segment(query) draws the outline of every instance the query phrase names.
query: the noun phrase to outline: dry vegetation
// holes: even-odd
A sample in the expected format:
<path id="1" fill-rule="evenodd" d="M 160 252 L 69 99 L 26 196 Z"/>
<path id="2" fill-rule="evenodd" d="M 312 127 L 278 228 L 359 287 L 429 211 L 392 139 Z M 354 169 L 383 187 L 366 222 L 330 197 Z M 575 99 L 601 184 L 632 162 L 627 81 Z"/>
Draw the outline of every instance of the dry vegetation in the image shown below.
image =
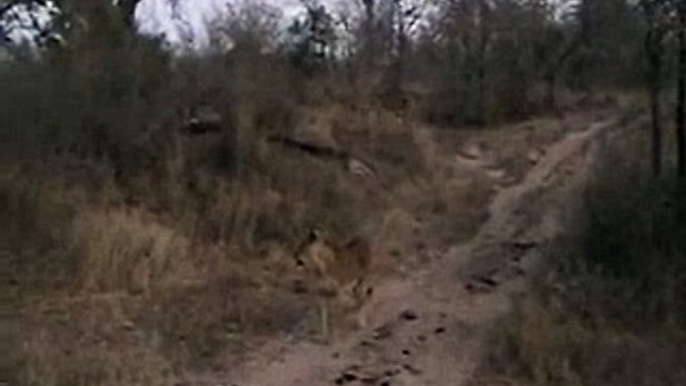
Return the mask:
<path id="1" fill-rule="evenodd" d="M 684 256 L 686 223 L 682 186 L 669 182 L 656 183 L 643 162 L 638 162 L 637 154 L 646 154 L 645 130 L 627 129 L 607 144 L 591 182 L 585 190 L 583 203 L 574 214 L 567 216 L 567 231 L 548 248 L 546 266 L 541 268 L 528 296 L 517 304 L 515 314 L 500 322 L 496 329 L 491 350 L 484 360 L 482 371 L 484 385 L 505 383 L 543 385 L 676 385 L 686 383 L 686 370 L 682 362 L 686 340 L 684 301 L 686 297 Z"/>
<path id="2" fill-rule="evenodd" d="M 3 253 L 8 253 L 8 281 L 3 289 L 13 300 L 9 325 L 19 331 L 12 343 L 8 366 L 12 384 L 71 385 L 173 384 L 187 377 L 189 372 L 224 372 L 263 340 L 282 333 L 308 337 L 318 332 L 317 300 L 313 296 L 297 293 L 294 283 L 299 277 L 291 254 L 312 227 L 318 227 L 343 240 L 356 235 L 370 239 L 380 257 L 380 276 L 396 273 L 421 263 L 431 248 L 468 239 L 482 222 L 492 189 L 490 180 L 473 184 L 470 175 L 436 174 L 427 167 L 428 158 L 441 163 L 431 129 L 419 129 L 386 109 L 364 107 L 376 102 L 352 98 L 357 90 L 338 87 L 337 93 L 315 102 L 292 102 L 298 98 L 277 84 L 288 81 L 282 74 L 255 69 L 269 79 L 255 79 L 250 91 L 232 90 L 218 82 L 236 67 L 252 71 L 252 65 L 227 63 L 211 59 L 175 59 L 173 81 L 159 96 L 167 104 L 153 119 L 131 123 L 113 118 L 110 108 L 73 106 L 71 112 L 53 104 L 61 98 L 86 98 L 42 85 L 20 84 L 28 99 L 45 92 L 56 96 L 17 118 L 46 109 L 65 118 L 52 121 L 62 138 L 42 144 L 26 138 L 30 146 L 12 148 L 27 153 L 14 156 L 2 173 Z M 222 131 L 203 135 L 184 134 L 184 114 L 174 112 L 204 93 L 212 108 L 223 113 Z M 345 151 L 349 156 L 344 159 L 313 154 L 268 139 L 277 133 L 315 146 Z M 80 137 L 71 122 L 86 123 L 81 111 L 105 125 Z M 5 78 L 22 67 L 51 78 L 41 63 L 10 63 Z M 152 108 L 133 101 L 123 111 Z M 241 104 L 228 103 L 237 91 Z M 362 174 L 355 171 L 353 162 L 364 168 Z"/>
<path id="3" fill-rule="evenodd" d="M 377 254 L 379 277 L 412 271 L 432 257 L 432 251 L 469 240 L 489 214 L 487 207 L 500 179 L 455 166 L 457 151 L 475 144 L 494 162 L 488 168 L 518 181 L 541 154 L 536 152 L 571 129 L 557 120 L 572 109 L 593 109 L 566 95 L 592 94 L 594 76 L 620 89 L 634 87 L 642 65 L 619 66 L 625 62 L 639 63 L 641 27 L 625 5 L 616 16 L 596 4 L 598 19 L 585 23 L 554 21 L 549 8 L 536 2 L 504 1 L 479 23 L 486 2 L 450 1 L 438 8 L 444 16 L 426 28 L 404 29 L 401 18 L 412 19 L 429 2 L 380 2 L 365 14 L 370 18 L 347 25 L 342 58 L 318 52 L 317 28 L 301 29 L 301 35 L 277 35 L 279 12 L 259 1 L 233 9 L 211 24 L 209 45 L 198 51 L 175 52 L 159 37 L 143 36 L 119 16 L 124 3 L 76 1 L 56 21 L 37 33 L 31 45 L 9 40 L 12 10 L 0 5 L 0 268 L 8 274 L 0 289 L 9 306 L 0 325 L 10 355 L 2 355 L 0 383 L 54 386 L 107 385 L 179 385 L 192 374 L 227 372 L 252 348 L 281 333 L 307 338 L 316 327 L 316 298 L 293 287 L 298 278 L 291 255 L 313 226 L 343 240 L 356 236 L 368 239 Z M 559 313 L 553 302 L 527 306 L 510 336 L 505 374 L 544 384 L 559 379 L 581 381 L 576 358 L 558 348 L 562 345 L 574 346 L 581 361 L 593 342 L 619 351 L 625 343 L 637 355 L 663 353 L 669 359 L 674 340 L 633 340 L 634 330 L 622 329 L 598 341 L 583 314 Z M 617 41 L 601 27 L 609 19 L 623 23 L 625 39 Z M 328 23 L 320 8 L 310 7 L 305 23 Z M 581 44 L 585 49 L 571 50 L 586 31 L 601 38 Z M 28 15 L 44 1 L 22 1 Z M 656 287 L 678 300 L 676 286 Z M 677 310 L 676 303 L 658 303 L 667 310 Z M 684 277 L 672 276 L 674 286 Z"/>

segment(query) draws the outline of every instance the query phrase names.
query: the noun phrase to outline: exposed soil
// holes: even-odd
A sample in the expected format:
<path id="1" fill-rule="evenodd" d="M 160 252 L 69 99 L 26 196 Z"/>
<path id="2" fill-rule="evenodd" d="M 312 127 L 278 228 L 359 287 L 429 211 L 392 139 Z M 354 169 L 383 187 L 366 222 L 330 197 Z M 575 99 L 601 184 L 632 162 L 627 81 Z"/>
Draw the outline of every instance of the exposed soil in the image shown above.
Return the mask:
<path id="1" fill-rule="evenodd" d="M 496 129 L 447 132 L 427 127 L 412 128 L 404 139 L 420 150 L 425 175 L 404 173 L 408 163 L 369 162 L 362 151 L 326 168 L 345 168 L 345 186 L 376 210 L 344 212 L 353 228 L 375 214 L 381 216 L 380 224 L 370 236 L 382 261 L 374 273 L 374 294 L 362 309 L 367 325 L 353 332 L 341 327 L 328 343 L 318 341 L 313 312 L 317 300 L 297 289 L 292 259 L 282 247 L 266 251 L 264 257 L 234 261 L 226 258 L 224 249 L 188 249 L 193 258 L 180 254 L 175 261 L 209 261 L 208 270 L 232 274 L 193 277 L 193 268 L 183 265 L 183 281 L 172 281 L 150 293 L 113 291 L 95 294 L 61 293 L 27 302 L 21 315 L 9 323 L 8 331 L 19 330 L 13 337 L 17 364 L 26 352 L 36 379 L 67 379 L 95 375 L 113 384 L 136 384 L 190 386 L 447 385 L 467 385 L 475 372 L 495 322 L 509 313 L 514 297 L 526 295 L 525 285 L 545 244 L 558 232 L 558 216 L 574 207 L 575 189 L 583 186 L 595 147 L 615 127 L 624 126 L 616 108 L 603 108 L 570 114 L 563 118 L 542 118 Z M 148 226 L 147 218 L 121 215 L 121 229 Z M 320 157 L 295 149 L 292 156 L 318 161 Z"/>
<path id="2" fill-rule="evenodd" d="M 469 242 L 449 249 L 437 258 L 411 273 L 389 280 L 377 287 L 372 298 L 362 311 L 367 314 L 368 326 L 329 344 L 318 343 L 301 337 L 285 336 L 263 345 L 231 373 L 219 378 L 215 375 L 188 380 L 189 384 L 236 385 L 240 386 L 399 385 L 465 385 L 470 381 L 484 348 L 485 336 L 496 320 L 507 314 L 516 296 L 524 296 L 526 279 L 533 268 L 542 248 L 559 230 L 557 225 L 559 216 L 574 206 L 575 190 L 582 186 L 593 157 L 596 141 L 617 125 L 601 114 L 587 120 L 577 121 L 575 126 L 562 131 L 552 144 L 547 144 L 528 154 L 526 159 L 532 166 L 520 176 L 512 176 L 518 171 L 507 170 L 497 173 L 502 153 L 475 148 L 467 142 L 454 158 L 455 168 L 477 169 L 484 175 L 505 181 L 491 202 L 489 218 Z"/>

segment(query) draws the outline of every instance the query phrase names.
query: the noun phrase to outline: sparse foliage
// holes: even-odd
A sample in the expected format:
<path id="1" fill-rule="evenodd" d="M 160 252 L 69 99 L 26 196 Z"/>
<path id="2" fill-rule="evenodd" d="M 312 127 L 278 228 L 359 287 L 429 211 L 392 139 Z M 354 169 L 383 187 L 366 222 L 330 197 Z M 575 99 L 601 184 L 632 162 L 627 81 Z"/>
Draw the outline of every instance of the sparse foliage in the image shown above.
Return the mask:
<path id="1" fill-rule="evenodd" d="M 563 113 L 576 96 L 649 86 L 653 100 L 656 169 L 660 169 L 663 86 L 674 76 L 668 67 L 673 47 L 680 47 L 676 116 L 681 174 L 686 173 L 684 121 L 684 3 L 674 0 L 631 2 L 627 0 L 362 0 L 336 3 L 302 0 L 301 12 L 289 20 L 275 3 L 264 0 L 231 2 L 208 22 L 206 45 L 188 31 L 180 48 L 162 37 L 145 35 L 137 28 L 135 16 L 142 0 L 0 0 L 0 192 L 1 254 L 9 256 L 10 279 L 6 293 L 16 294 L 17 318 L 30 318 L 26 330 L 35 333 L 17 353 L 26 357 L 15 373 L 27 376 L 11 384 L 73 385 L 115 382 L 124 374 L 147 384 L 181 384 L 174 374 L 190 366 L 217 366 L 224 349 L 244 350 L 242 338 L 278 331 L 290 332 L 306 318 L 309 298 L 282 290 L 291 284 L 287 262 L 281 259 L 313 224 L 345 238 L 364 232 L 374 236 L 373 245 L 393 256 L 395 247 L 384 244 L 391 233 L 403 245 L 426 238 L 413 224 L 423 222 L 432 237 L 452 242 L 473 235 L 486 216 L 486 206 L 495 189 L 491 177 L 455 176 L 455 167 L 439 162 L 445 150 L 433 139 L 461 135 L 442 128 L 485 127 L 538 114 Z M 644 212 L 628 216 L 645 201 L 657 206 L 657 197 L 629 196 L 626 201 L 611 201 L 610 223 L 590 218 L 583 251 L 589 260 L 664 294 L 677 290 L 642 272 L 652 246 L 621 242 L 645 231 Z M 530 165 L 519 152 L 504 161 L 519 178 Z M 178 0 L 165 0 L 176 23 L 191 31 Z M 108 360 L 118 343 L 148 360 L 138 363 L 128 350 Z M 674 256 L 665 254 L 650 267 L 663 270 Z M 665 249 L 682 249 L 675 236 L 665 235 Z M 665 225 L 682 226 L 671 212 L 660 218 Z M 96 329 L 108 330 L 107 345 L 102 345 Z M 614 253 L 634 265 L 626 267 L 608 256 Z M 147 366 L 153 369 L 150 379 L 136 372 Z M 63 313 L 56 316 L 43 312 L 54 305 Z M 85 349 L 72 358 L 74 341 Z M 652 310 L 668 308 L 661 297 Z M 509 137 L 497 146 L 511 146 Z"/>
<path id="2" fill-rule="evenodd" d="M 312 1 L 302 1 L 307 11 L 303 19 L 296 18 L 289 27 L 288 31 L 290 35 L 292 48 L 291 48 L 294 65 L 309 74 L 319 69 L 324 69 L 330 61 L 335 60 L 336 52 L 336 42 L 337 38 L 334 23 L 334 19 L 325 6 Z"/>

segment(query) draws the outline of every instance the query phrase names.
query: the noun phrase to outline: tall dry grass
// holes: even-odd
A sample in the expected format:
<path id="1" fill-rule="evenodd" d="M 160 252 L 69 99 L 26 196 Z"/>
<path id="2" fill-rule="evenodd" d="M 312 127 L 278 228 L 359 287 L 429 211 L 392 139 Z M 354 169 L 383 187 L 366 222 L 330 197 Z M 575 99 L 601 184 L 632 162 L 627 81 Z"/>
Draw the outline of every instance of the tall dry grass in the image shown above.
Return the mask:
<path id="1" fill-rule="evenodd" d="M 269 44 L 234 20 L 220 31 L 230 37 L 247 37 L 236 50 L 213 49 L 176 58 L 157 39 L 133 39 L 120 46 L 98 45 L 96 35 L 46 59 L 5 64 L 0 69 L 0 113 L 3 156 L 0 190 L 0 254 L 8 256 L 10 279 L 5 292 L 11 295 L 11 328 L 20 330 L 10 349 L 16 355 L 9 367 L 13 384 L 70 385 L 149 385 L 178 384 L 191 371 L 224 371 L 253 344 L 279 333 L 305 334 L 314 298 L 294 293 L 291 254 L 312 226 L 345 240 L 355 235 L 370 238 L 390 273 L 422 255 L 434 241 L 444 244 L 462 242 L 474 234 L 487 214 L 485 207 L 494 189 L 489 181 L 469 176 L 442 174 L 440 143 L 418 122 L 437 108 L 425 89 L 390 96 L 377 74 L 362 74 L 351 83 L 345 70 L 304 76 L 280 50 L 264 50 Z M 317 146 L 332 146 L 350 156 L 342 162 L 267 143 L 271 136 L 290 136 Z M 218 130 L 212 134 L 192 136 L 183 129 L 193 110 L 209 110 L 221 117 Z M 368 167 L 369 175 L 354 175 L 349 168 L 351 159 Z M 459 124 L 461 116 L 448 121 Z"/>
<path id="2" fill-rule="evenodd" d="M 191 242 L 172 228 L 163 226 L 150 215 L 138 209 L 115 208 L 111 209 L 84 208 L 75 218 L 72 224 L 72 232 L 71 237 L 75 253 L 82 257 L 80 264 L 80 287 L 85 291 L 92 293 L 119 291 L 126 291 L 130 293 L 148 292 L 153 285 L 178 276 L 181 272 L 189 273 L 193 263 L 191 256 Z"/>
<path id="3" fill-rule="evenodd" d="M 517 304 L 514 315 L 506 318 L 496 327 L 491 349 L 483 362 L 484 384 L 506 381 L 516 384 L 555 385 L 676 385 L 686 382 L 686 368 L 682 365 L 686 344 L 686 284 L 685 245 L 686 216 L 683 185 L 651 177 L 645 165 L 636 155 L 645 154 L 641 132 L 634 130 L 613 138 L 597 166 L 598 170 L 585 192 L 583 205 L 567 217 L 566 232 L 554 242 L 547 253 L 549 264 L 542 268 L 532 289 L 532 295 Z"/>

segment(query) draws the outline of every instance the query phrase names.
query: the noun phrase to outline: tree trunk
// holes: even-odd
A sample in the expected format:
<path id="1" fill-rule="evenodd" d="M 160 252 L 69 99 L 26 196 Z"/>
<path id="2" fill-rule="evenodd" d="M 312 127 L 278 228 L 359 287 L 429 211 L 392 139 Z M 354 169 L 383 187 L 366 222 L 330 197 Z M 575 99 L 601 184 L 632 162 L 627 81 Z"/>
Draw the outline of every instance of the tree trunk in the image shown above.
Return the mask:
<path id="1" fill-rule="evenodd" d="M 398 43 L 398 51 L 395 66 L 395 81 L 400 87 L 404 83 L 405 71 L 405 63 L 407 51 L 408 41 L 408 37 L 406 33 L 404 25 L 401 23 L 399 27 L 397 39 Z"/>
<path id="2" fill-rule="evenodd" d="M 135 11 L 138 3 L 142 0 L 120 0 L 117 6 L 119 9 L 124 23 L 129 30 L 135 32 L 136 27 L 135 22 Z"/>
<path id="3" fill-rule="evenodd" d="M 677 96 L 676 119 L 676 125 L 678 161 L 678 173 L 680 178 L 686 178 L 686 106 L 685 108 L 686 100 L 686 10 L 680 10 L 680 29 L 678 34 L 679 54 Z"/>
<path id="4" fill-rule="evenodd" d="M 477 89 L 478 95 L 476 103 L 476 123 L 480 128 L 486 125 L 485 109 L 486 101 L 486 77 L 485 58 L 482 56 L 479 61 L 477 72 Z"/>
<path id="5" fill-rule="evenodd" d="M 376 14 L 375 12 L 376 0 L 363 0 L 364 11 L 365 13 L 365 18 L 363 22 L 363 40 L 364 42 L 362 56 L 362 60 L 365 70 L 368 70 L 372 68 L 374 64 L 374 60 L 378 52 L 376 52 L 378 44 L 377 43 L 378 39 L 375 32 Z"/>
<path id="6" fill-rule="evenodd" d="M 556 93 L 557 85 L 556 79 L 557 79 L 556 73 L 554 71 L 550 71 L 549 73 L 544 76 L 544 81 L 546 85 L 545 98 L 544 102 L 545 108 L 551 110 L 555 110 L 557 107 Z"/>
<path id="7" fill-rule="evenodd" d="M 652 140 L 652 168 L 654 175 L 659 176 L 662 171 L 662 156 L 661 152 L 662 146 L 661 109 L 662 111 L 660 98 L 662 81 L 661 77 L 662 69 L 662 51 L 661 40 L 656 31 L 651 29 L 646 38 L 646 51 L 648 55 L 649 65 L 650 103 L 651 118 Z"/>
<path id="8" fill-rule="evenodd" d="M 477 91 L 478 96 L 476 102 L 476 124 L 481 127 L 486 126 L 486 66 L 488 46 L 489 45 L 491 36 L 487 18 L 487 6 L 484 1 L 480 1 L 477 8 L 478 16 L 478 48 L 478 57 L 476 61 L 477 69 L 476 68 Z"/>
<path id="9" fill-rule="evenodd" d="M 546 108 L 553 110 L 553 111 L 557 109 L 557 90 L 559 77 L 569 59 L 576 54 L 583 44 L 585 37 L 585 30 L 582 29 L 582 31 L 570 41 L 565 43 L 562 51 L 558 56 L 553 58 L 552 62 L 544 73 L 543 76 L 543 80 L 547 87 L 544 103 Z"/>

